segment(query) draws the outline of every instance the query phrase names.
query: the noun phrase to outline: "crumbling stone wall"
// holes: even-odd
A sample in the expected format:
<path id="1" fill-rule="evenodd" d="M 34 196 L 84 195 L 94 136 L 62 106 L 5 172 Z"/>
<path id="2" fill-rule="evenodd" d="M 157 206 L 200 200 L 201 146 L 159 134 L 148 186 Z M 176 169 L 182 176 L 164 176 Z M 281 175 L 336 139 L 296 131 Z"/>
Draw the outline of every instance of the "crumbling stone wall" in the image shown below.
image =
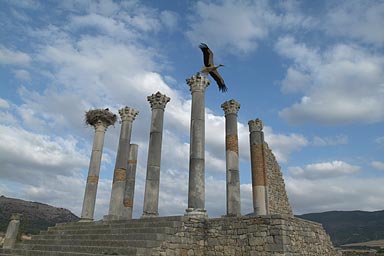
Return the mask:
<path id="1" fill-rule="evenodd" d="M 182 225 L 178 227 L 162 245 L 152 253 L 152 255 L 183 256 L 243 256 L 281 256 L 285 255 L 294 256 L 332 256 L 341 255 L 332 246 L 330 239 L 320 224 L 296 218 L 279 215 L 267 215 L 269 216 L 249 217 L 232 217 L 212 219 L 198 219 L 184 218 Z"/>
<path id="2" fill-rule="evenodd" d="M 162 243 L 160 247 L 152 250 L 152 256 L 204 256 L 205 249 L 204 249 L 207 243 L 205 234 L 206 232 L 206 221 L 203 219 L 196 219 L 187 217 L 183 217 L 181 221 L 181 225 L 176 226 L 168 232 L 168 238 Z"/>
<path id="3" fill-rule="evenodd" d="M 279 164 L 278 164 L 274 155 L 272 151 L 268 147 L 267 143 L 264 143 L 264 153 L 267 176 L 268 194 L 268 204 L 269 214 L 283 214 L 292 216 L 293 215 L 292 211 L 285 188 L 285 184 L 284 181 Z"/>

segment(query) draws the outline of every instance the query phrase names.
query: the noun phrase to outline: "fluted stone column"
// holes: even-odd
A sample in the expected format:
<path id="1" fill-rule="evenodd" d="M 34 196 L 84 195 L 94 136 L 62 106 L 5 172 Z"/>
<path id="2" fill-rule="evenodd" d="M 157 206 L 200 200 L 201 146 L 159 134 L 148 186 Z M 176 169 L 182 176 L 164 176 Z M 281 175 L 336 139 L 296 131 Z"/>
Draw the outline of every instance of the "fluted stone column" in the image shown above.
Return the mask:
<path id="1" fill-rule="evenodd" d="M 255 120 L 251 120 L 247 123 L 249 124 L 250 138 L 251 166 L 252 172 L 252 185 L 253 197 L 254 215 L 268 215 L 268 193 L 267 178 L 265 162 L 264 147 L 264 142 L 263 125 L 260 119 Z"/>
<path id="2" fill-rule="evenodd" d="M 190 132 L 190 150 L 189 173 L 188 207 L 186 210 L 186 215 L 190 215 L 200 217 L 208 217 L 205 208 L 205 91 L 210 82 L 205 76 L 201 76 L 199 73 L 186 80 L 188 85 L 189 85 L 192 96 L 192 98 Z"/>
<path id="3" fill-rule="evenodd" d="M 118 148 L 114 172 L 112 188 L 109 210 L 109 214 L 103 218 L 106 220 L 111 220 L 122 219 L 126 218 L 123 215 L 125 187 L 127 171 L 128 163 L 128 157 L 131 135 L 132 127 L 132 123 L 137 115 L 139 111 L 128 107 L 126 107 L 119 110 L 122 122 Z"/>
<path id="4" fill-rule="evenodd" d="M 10 249 L 14 248 L 19 230 L 20 224 L 21 214 L 19 214 L 15 213 L 11 215 L 11 219 L 8 225 L 7 229 L 4 239 L 3 249 Z"/>
<path id="5" fill-rule="evenodd" d="M 142 218 L 150 217 L 154 217 L 158 216 L 158 206 L 159 192 L 160 172 L 161 156 L 164 110 L 166 105 L 171 99 L 162 93 L 158 92 L 147 97 L 151 107 L 152 111 L 150 134 L 150 138 L 149 142 L 148 151 L 147 170 L 143 209 Z"/>
<path id="6" fill-rule="evenodd" d="M 108 109 L 103 110 L 101 109 L 94 109 L 96 110 L 91 110 L 86 113 L 86 123 L 93 126 L 95 129 L 94 139 L 93 144 L 89 168 L 86 186 L 83 203 L 81 217 L 81 222 L 93 221 L 99 176 L 104 141 L 105 133 L 109 125 L 113 125 L 116 121 L 116 115 L 108 111 Z"/>
<path id="7" fill-rule="evenodd" d="M 124 204 L 123 213 L 123 217 L 127 219 L 132 219 L 133 208 L 134 200 L 135 180 L 136 174 L 137 159 L 138 153 L 138 145 L 136 144 L 130 144 L 129 152 L 128 157 L 128 162 L 126 179 L 125 192 L 123 204 Z"/>
<path id="8" fill-rule="evenodd" d="M 225 136 L 226 148 L 226 178 L 227 212 L 227 216 L 241 216 L 240 191 L 239 164 L 239 152 L 238 139 L 237 118 L 237 114 L 240 107 L 239 103 L 232 99 L 223 103 L 221 106 L 225 113 L 226 137 Z"/>

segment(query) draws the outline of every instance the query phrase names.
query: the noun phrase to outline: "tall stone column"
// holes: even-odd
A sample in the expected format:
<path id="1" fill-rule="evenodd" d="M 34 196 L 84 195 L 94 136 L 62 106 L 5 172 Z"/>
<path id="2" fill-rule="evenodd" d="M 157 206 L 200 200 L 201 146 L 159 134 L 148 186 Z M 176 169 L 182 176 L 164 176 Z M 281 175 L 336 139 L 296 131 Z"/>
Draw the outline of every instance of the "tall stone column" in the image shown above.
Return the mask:
<path id="1" fill-rule="evenodd" d="M 205 208 L 205 91 L 210 82 L 205 76 L 201 76 L 199 73 L 186 80 L 188 85 L 189 85 L 192 96 L 192 98 L 190 132 L 190 150 L 189 173 L 188 207 L 186 210 L 186 215 L 190 215 L 200 217 L 208 217 Z"/>
<path id="2" fill-rule="evenodd" d="M 102 154 L 103 147 L 105 134 L 108 126 L 115 123 L 117 118 L 116 115 L 108 111 L 108 109 L 95 109 L 87 112 L 85 118 L 86 124 L 91 125 L 95 128 L 95 131 L 93 144 L 90 162 L 85 192 L 81 216 L 81 221 L 85 222 L 88 221 L 93 221 L 96 197 L 99 177 Z"/>
<path id="3" fill-rule="evenodd" d="M 121 125 L 121 129 L 118 148 L 114 172 L 112 188 L 109 210 L 109 214 L 103 218 L 106 220 L 110 220 L 123 219 L 123 214 L 125 187 L 127 171 L 128 163 L 128 155 L 130 143 L 132 127 L 133 122 L 138 113 L 138 111 L 129 107 L 125 107 L 121 109 L 120 108 L 119 112 L 122 121 Z"/>
<path id="4" fill-rule="evenodd" d="M 154 217 L 158 216 L 158 208 L 159 190 L 160 174 L 161 154 L 162 140 L 163 126 L 164 110 L 166 105 L 171 99 L 162 93 L 158 92 L 147 97 L 148 100 L 151 106 L 152 112 L 149 144 L 148 151 L 147 169 L 145 190 L 143 210 L 142 218 L 149 217 Z"/>
<path id="5" fill-rule="evenodd" d="M 227 212 L 227 216 L 241 216 L 240 191 L 239 164 L 239 152 L 238 139 L 237 118 L 237 114 L 240 107 L 239 103 L 232 99 L 223 103 L 221 106 L 225 113 L 226 137 L 225 136 L 226 148 L 226 176 Z"/>
<path id="6" fill-rule="evenodd" d="M 264 147 L 264 142 L 263 125 L 260 119 L 252 120 L 248 122 L 249 126 L 250 136 L 250 148 L 251 158 L 252 180 L 253 201 L 254 211 L 254 215 L 266 215 L 269 213 L 268 208 L 268 193 L 267 178 L 265 162 Z"/>
<path id="7" fill-rule="evenodd" d="M 8 225 L 7 229 L 4 239 L 3 249 L 10 249 L 14 248 L 19 230 L 20 224 L 21 214 L 19 214 L 15 213 L 11 215 L 11 219 Z"/>
<path id="8" fill-rule="evenodd" d="M 125 192 L 123 204 L 124 204 L 124 212 L 123 217 L 128 219 L 132 219 L 133 208 L 134 198 L 135 180 L 136 174 L 137 159 L 138 153 L 138 145 L 136 144 L 130 144 L 128 159 L 127 174 L 126 179 Z"/>

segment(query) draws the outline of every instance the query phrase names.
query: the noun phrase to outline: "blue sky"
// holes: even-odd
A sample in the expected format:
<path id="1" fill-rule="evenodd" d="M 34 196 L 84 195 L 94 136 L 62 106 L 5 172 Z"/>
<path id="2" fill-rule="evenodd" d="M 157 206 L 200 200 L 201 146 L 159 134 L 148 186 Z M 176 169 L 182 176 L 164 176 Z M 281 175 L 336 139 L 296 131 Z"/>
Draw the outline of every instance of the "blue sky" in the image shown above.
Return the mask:
<path id="1" fill-rule="evenodd" d="M 264 120 L 265 138 L 281 165 L 291 205 L 296 214 L 332 210 L 380 210 L 384 204 L 384 132 L 384 33 L 381 27 L 384 22 L 384 1 L 378 1 L 152 1 L 46 1 L 24 0 L 14 1 L 0 0 L 0 195 L 42 202 L 69 209 L 80 215 L 94 131 L 84 124 L 84 113 L 91 108 L 107 108 L 115 113 L 126 105 L 140 111 L 134 123 L 131 142 L 140 144 L 135 195 L 134 216 L 139 217 L 142 211 L 151 112 L 146 96 L 159 91 L 172 98 L 165 111 L 159 209 L 161 215 L 182 215 L 187 205 L 190 104 L 191 96 L 185 80 L 199 71 L 202 65 L 202 54 L 198 46 L 201 41 L 207 43 L 215 54 L 215 62 L 224 64 L 220 71 L 229 89 L 227 93 L 220 93 L 213 80 L 206 93 L 206 207 L 211 218 L 225 214 L 225 166 L 223 102 L 233 98 L 242 105 L 238 115 L 242 209 L 243 215 L 252 211 L 248 132 L 248 121 L 257 118 Z M 107 213 L 120 126 L 116 124 L 106 132 L 95 217 L 100 218 Z"/>

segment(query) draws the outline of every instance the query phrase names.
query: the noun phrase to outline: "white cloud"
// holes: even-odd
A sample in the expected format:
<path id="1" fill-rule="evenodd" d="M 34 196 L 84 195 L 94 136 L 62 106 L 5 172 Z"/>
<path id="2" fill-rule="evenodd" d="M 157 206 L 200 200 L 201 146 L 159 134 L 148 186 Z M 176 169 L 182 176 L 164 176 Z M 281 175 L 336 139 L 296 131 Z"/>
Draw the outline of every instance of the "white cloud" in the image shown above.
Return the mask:
<path id="1" fill-rule="evenodd" d="M 384 170 L 384 162 L 376 161 L 372 161 L 371 164 L 372 167 L 378 170 Z"/>
<path id="2" fill-rule="evenodd" d="M 323 137 L 315 136 L 313 139 L 312 144 L 316 146 L 327 146 L 338 145 L 347 144 L 348 142 L 348 136 L 344 135 L 337 135 L 339 136 L 329 137 Z"/>
<path id="3" fill-rule="evenodd" d="M 293 152 L 298 151 L 302 148 L 308 145 L 308 140 L 303 135 L 294 133 L 287 134 L 279 133 L 275 133 L 272 128 L 268 126 L 264 126 L 263 130 L 265 135 L 265 141 L 273 152 L 278 162 L 283 163 L 287 162 L 290 156 Z M 246 162 L 250 162 L 249 130 L 248 124 L 238 123 L 239 149 L 239 155 L 240 159 Z"/>
<path id="4" fill-rule="evenodd" d="M 308 141 L 303 135 L 299 134 L 292 133 L 287 135 L 285 134 L 277 134 L 273 132 L 272 128 L 268 127 L 264 127 L 265 136 L 265 140 L 268 144 L 272 150 L 278 161 L 284 163 L 288 161 L 289 156 L 292 152 L 297 151 L 309 144 Z"/>
<path id="5" fill-rule="evenodd" d="M 17 7 L 25 9 L 37 9 L 41 6 L 39 2 L 34 0 L 21 0 L 19 1 L 8 1 L 8 3 Z"/>
<path id="6" fill-rule="evenodd" d="M 297 43 L 293 37 L 289 36 L 280 37 L 277 42 L 275 47 L 278 53 L 281 55 L 293 60 L 295 64 L 299 70 L 303 70 L 303 73 L 313 69 L 321 63 L 321 59 L 319 55 L 319 49 L 312 49 L 308 47 L 304 44 Z"/>
<path id="7" fill-rule="evenodd" d="M 380 177 L 372 178 L 367 178 L 345 177 L 341 177 L 329 179 L 320 179 L 313 180 L 289 177 L 288 176 L 285 180 L 286 187 L 292 208 L 296 214 L 300 214 L 314 212 L 321 212 L 335 210 L 368 210 L 366 211 L 382 210 L 382 206 L 384 203 L 383 192 L 384 194 L 384 188 L 382 185 L 384 179 Z"/>
<path id="8" fill-rule="evenodd" d="M 275 28 L 277 29 L 282 27 L 286 29 L 295 31 L 299 28 L 303 28 L 305 29 L 312 28 L 318 26 L 318 22 L 313 18 L 304 14 L 301 5 L 300 1 L 280 1 L 282 2 L 277 2 L 274 8 L 276 13 L 279 18 Z"/>
<path id="9" fill-rule="evenodd" d="M 321 52 L 316 49 L 312 49 L 303 44 L 296 43 L 292 37 L 284 37 L 279 39 L 276 48 L 280 54 L 292 60 L 294 69 L 298 70 L 308 81 L 308 86 L 299 86 L 304 95 L 300 101 L 280 111 L 280 116 L 291 123 L 317 122 L 328 124 L 333 124 L 357 122 L 373 123 L 383 121 L 384 119 L 384 111 L 377 111 L 384 108 L 384 103 L 382 99 L 384 96 L 384 86 L 383 82 L 384 76 L 384 56 L 369 52 L 368 50 L 355 45 L 338 44 Z M 283 81 L 283 91 L 288 92 L 298 88 L 295 83 L 298 78 L 292 80 L 292 75 L 288 75 Z"/>
<path id="10" fill-rule="evenodd" d="M 208 42 L 221 48 L 232 47 L 241 51 L 246 52 L 257 48 L 257 41 L 264 38 L 268 35 L 268 21 L 271 17 L 266 4 L 260 1 L 255 4 L 242 1 L 224 1 L 219 4 L 198 1 L 194 10 L 198 15 L 193 18 L 190 30 L 186 32 L 187 36 L 196 44 L 200 42 Z"/>
<path id="11" fill-rule="evenodd" d="M 89 12 L 94 13 L 100 14 L 104 16 L 111 16 L 115 14 L 119 11 L 121 7 L 116 3 L 112 0 L 104 0 L 102 1 L 90 1 L 89 4 Z"/>
<path id="12" fill-rule="evenodd" d="M 337 1 L 329 9 L 325 18 L 324 17 L 323 29 L 330 34 L 336 36 L 342 36 L 353 39 L 357 39 L 364 42 L 375 44 L 379 46 L 384 43 L 384 35 L 381 24 L 384 24 L 384 3 L 380 1 Z"/>
<path id="13" fill-rule="evenodd" d="M 31 61 L 31 57 L 27 54 L 23 52 L 15 50 L 8 49 L 3 46 L 0 45 L 0 64 L 9 65 L 18 65 L 25 66 L 29 65 Z"/>
<path id="14" fill-rule="evenodd" d="M 18 70 L 13 70 L 13 74 L 14 73 L 16 78 L 22 81 L 31 81 L 31 77 L 29 72 L 23 69 L 16 69 Z"/>
<path id="15" fill-rule="evenodd" d="M 282 87 L 283 88 L 281 88 L 284 93 L 288 93 L 303 92 L 311 85 L 311 81 L 309 76 L 298 70 L 294 68 L 290 67 L 287 70 L 286 76 L 281 83 Z"/>
<path id="16" fill-rule="evenodd" d="M 337 161 L 309 164 L 304 167 L 288 167 L 289 174 L 293 177 L 298 178 L 304 178 L 312 180 L 323 179 L 327 179 L 327 178 L 343 176 L 355 173 L 359 171 L 361 167 L 357 166 L 351 165 L 345 162 L 335 160 Z"/>
<path id="17" fill-rule="evenodd" d="M 379 137 L 374 140 L 375 143 L 380 145 L 384 145 L 384 137 Z"/>
<path id="18" fill-rule="evenodd" d="M 0 108 L 6 109 L 10 108 L 10 106 L 7 100 L 0 98 Z"/>
<path id="19" fill-rule="evenodd" d="M 134 37 L 134 33 L 131 31 L 126 29 L 124 23 L 118 20 L 109 17 L 105 17 L 98 14 L 92 13 L 85 16 L 74 16 L 70 22 L 69 29 L 93 28 L 98 29 L 101 33 L 120 38 L 125 38 L 129 39 Z"/>
<path id="20" fill-rule="evenodd" d="M 267 1 L 251 1 L 225 0 L 214 3 L 203 1 L 196 2 L 194 11 L 196 15 L 190 17 L 190 28 L 186 33 L 187 36 L 195 45 L 201 42 L 208 42 L 214 46 L 236 54 L 240 53 L 246 53 L 256 49 L 259 42 L 263 40 L 275 32 L 283 29 L 288 30 L 295 30 L 298 28 L 306 28 L 314 26 L 315 22 L 309 17 L 302 14 L 300 9 L 300 5 L 292 1 L 286 1 L 282 3 L 271 3 Z"/>
<path id="21" fill-rule="evenodd" d="M 11 9 L 10 13 L 11 13 L 13 17 L 14 17 L 18 20 L 25 22 L 30 22 L 30 18 L 23 12 L 25 11 L 18 11 L 14 9 Z"/>
<path id="22" fill-rule="evenodd" d="M 16 181 L 23 184 L 38 184 L 42 181 L 58 175 L 68 176 L 72 176 L 74 172 L 79 171 L 86 166 L 88 162 L 88 158 L 78 149 L 77 142 L 73 137 L 62 138 L 58 137 L 50 137 L 45 135 L 35 134 L 27 131 L 20 128 L 10 127 L 4 125 L 0 125 L 0 139 L 2 142 L 0 146 L 0 161 L 2 168 L 0 175 L 2 179 Z"/>
<path id="23" fill-rule="evenodd" d="M 166 27 L 170 29 L 175 29 L 177 26 L 179 19 L 179 18 L 178 14 L 171 11 L 165 10 L 160 13 L 160 19 L 162 23 Z"/>
<path id="24" fill-rule="evenodd" d="M 252 184 L 241 184 L 240 186 L 241 204 L 241 211 L 243 215 L 245 215 L 249 213 L 253 213 L 254 211 L 253 204 L 253 200 L 252 195 L 253 197 L 252 188 Z"/>

